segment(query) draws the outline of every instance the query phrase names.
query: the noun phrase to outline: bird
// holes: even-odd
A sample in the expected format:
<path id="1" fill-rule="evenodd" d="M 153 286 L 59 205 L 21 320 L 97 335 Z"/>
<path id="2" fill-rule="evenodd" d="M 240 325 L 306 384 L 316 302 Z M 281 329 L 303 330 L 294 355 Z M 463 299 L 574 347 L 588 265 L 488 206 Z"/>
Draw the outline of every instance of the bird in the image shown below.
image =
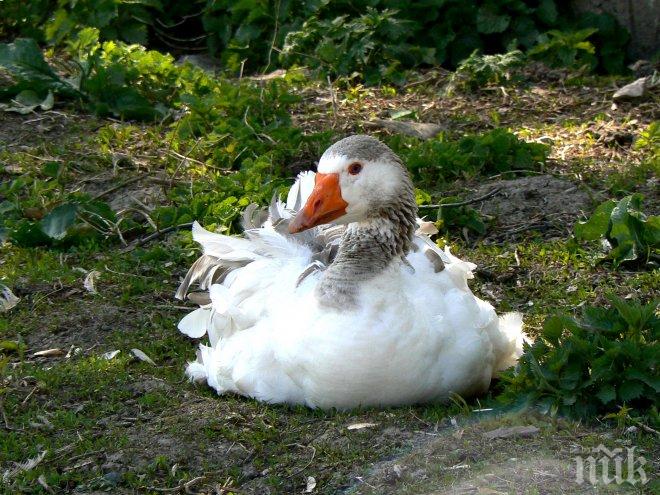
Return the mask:
<path id="1" fill-rule="evenodd" d="M 178 329 L 188 337 L 209 340 L 200 344 L 195 361 L 189 362 L 185 372 L 192 381 L 205 383 L 220 393 L 234 393 L 269 403 L 300 404 L 313 408 L 346 410 L 358 407 L 383 407 L 445 401 L 455 394 L 465 397 L 486 393 L 494 376 L 517 363 L 525 340 L 521 313 L 497 315 L 491 304 L 476 297 L 467 285 L 477 265 L 456 258 L 447 247 L 440 249 L 427 234 L 434 227 L 418 219 L 414 187 L 404 163 L 386 144 L 368 135 L 352 135 L 333 144 L 321 155 L 316 172 L 301 172 L 284 201 L 276 197 L 265 210 L 250 204 L 243 213 L 243 236 L 239 237 L 210 232 L 195 223 L 191 233 L 204 252 L 182 280 L 175 297 L 189 299 L 200 306 L 180 320 Z"/>

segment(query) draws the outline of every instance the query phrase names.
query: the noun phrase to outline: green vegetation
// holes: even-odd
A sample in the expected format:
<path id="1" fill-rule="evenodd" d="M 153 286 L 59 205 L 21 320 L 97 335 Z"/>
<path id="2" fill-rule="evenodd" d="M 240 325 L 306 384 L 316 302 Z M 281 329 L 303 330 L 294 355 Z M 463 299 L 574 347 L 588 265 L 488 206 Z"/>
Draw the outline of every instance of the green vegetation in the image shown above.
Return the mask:
<path id="1" fill-rule="evenodd" d="M 506 404 L 538 405 L 544 412 L 583 418 L 610 413 L 615 414 L 621 407 L 638 415 L 651 414 L 654 422 L 658 422 L 660 382 L 657 366 L 660 355 L 660 319 L 658 315 L 659 304 L 657 300 L 645 305 L 611 296 L 612 308 L 584 307 L 580 318 L 553 316 L 546 319 L 541 334 L 522 356 L 517 369 L 504 377 L 504 391 L 499 399 Z"/>
<path id="2" fill-rule="evenodd" d="M 6 493 L 123 492 L 186 492 L 185 482 L 206 476 L 189 489 L 211 493 L 226 484 L 246 493 L 303 493 L 312 476 L 317 484 L 313 493 L 328 494 L 366 486 L 365 472 L 384 459 L 438 440 L 422 457 L 436 456 L 438 486 L 473 479 L 515 457 L 539 456 L 565 460 L 572 447 L 637 445 L 652 459 L 658 444 L 645 428 L 658 428 L 658 199 L 656 178 L 660 144 L 654 92 L 643 105 L 622 104 L 614 113 L 603 91 L 626 81 L 594 74 L 621 71 L 627 34 L 607 16 L 572 17 L 555 1 L 433 1 L 420 4 L 390 0 L 320 2 L 247 0 L 206 2 L 7 0 L 0 30 L 0 233 L 0 289 L 10 288 L 21 301 L 0 317 L 0 469 Z M 372 132 L 393 148 L 410 168 L 420 205 L 441 205 L 421 211 L 441 230 L 435 241 L 480 266 L 469 285 L 500 312 L 522 311 L 527 332 L 534 338 L 516 370 L 509 370 L 488 397 L 405 408 L 327 412 L 263 404 L 188 384 L 182 372 L 195 347 L 175 327 L 187 309 L 172 299 L 178 282 L 199 253 L 186 226 L 195 219 L 211 230 L 239 235 L 239 215 L 250 202 L 265 206 L 275 194 L 284 194 L 300 170 L 312 169 L 323 150 L 338 138 L 353 132 Z M 442 124 L 447 129 L 428 141 L 366 126 L 374 117 Z M 530 423 L 542 427 L 537 439 L 484 442 L 481 434 L 489 428 Z M 212 74 L 175 57 L 205 46 L 220 59 L 220 70 Z M 530 58 L 564 67 L 573 86 L 544 77 L 542 69 L 522 85 Z M 538 206 L 520 220 L 509 220 L 486 204 L 516 200 Z M 542 186 L 523 186 L 535 177 L 560 180 L 560 199 L 551 201 Z M 529 406 L 533 413 L 520 416 L 498 416 L 512 406 Z M 500 191 L 485 201 L 475 199 L 484 185 Z M 414 70 L 439 65 L 457 69 L 446 77 L 444 69 L 416 74 Z M 581 423 L 536 415 L 537 409 L 558 416 L 581 417 Z M 597 242 L 608 243 L 605 263 L 597 263 Z M 290 67 L 282 76 L 250 77 L 280 67 Z M 141 349 L 156 365 L 138 359 L 130 349 Z M 30 470 L 15 469 L 30 459 L 39 461 Z M 488 406 L 495 406 L 495 417 L 483 421 Z M 614 198 L 597 207 L 588 198 Z M 441 459 L 436 454 L 441 445 L 452 446 Z M 589 220 L 579 223 L 581 213 L 595 211 Z M 397 86 L 363 87 L 384 81 Z M 571 494 L 574 484 L 554 491 Z M 349 431 L 348 424 L 373 424 Z"/>
<path id="3" fill-rule="evenodd" d="M 604 14 L 575 15 L 556 0 L 481 0 L 475 3 L 456 0 L 435 0 L 419 4 L 394 0 L 375 0 L 321 2 L 305 0 L 269 1 L 265 0 L 179 2 L 150 0 L 118 0 L 70 2 L 66 0 L 31 2 L 29 6 L 16 0 L 6 0 L 10 21 L 0 36 L 23 35 L 46 41 L 57 46 L 67 42 L 86 27 L 98 29 L 102 40 L 112 40 L 190 52 L 205 48 L 222 60 L 223 67 L 233 73 L 247 69 L 252 71 L 298 64 L 308 66 L 334 76 L 352 76 L 358 73 L 368 84 L 383 81 L 402 83 L 408 69 L 441 64 L 454 69 L 475 50 L 492 54 L 521 49 L 550 63 L 566 65 L 587 64 L 589 68 L 614 73 L 625 71 L 624 56 L 628 35 L 611 16 Z"/>
<path id="4" fill-rule="evenodd" d="M 195 79 L 195 72 L 192 68 L 180 69 L 174 65 L 172 57 L 155 51 L 147 51 L 137 45 L 127 45 L 110 41 L 102 44 L 98 43 L 98 30 L 87 28 L 79 33 L 76 39 L 71 41 L 68 52 L 72 59 L 61 62 L 60 67 L 54 68 L 46 62 L 37 44 L 32 39 L 19 39 L 12 43 L 0 45 L 0 66 L 6 69 L 14 79 L 14 84 L 2 90 L 0 99 L 12 99 L 20 105 L 30 94 L 30 101 L 36 99 L 34 104 L 24 104 L 15 110 L 26 112 L 32 111 L 43 98 L 52 109 L 54 97 L 77 101 L 85 108 L 101 116 L 111 115 L 122 118 L 148 120 L 165 117 L 168 108 L 173 104 L 178 93 L 176 89 L 191 89 Z"/>
<path id="5" fill-rule="evenodd" d="M 636 194 L 625 197 L 619 201 L 609 200 L 601 204 L 587 221 L 577 223 L 575 228 L 576 239 L 586 241 L 600 241 L 607 252 L 605 259 L 612 260 L 615 267 L 625 262 L 637 262 L 642 265 L 649 263 L 656 267 L 660 258 L 660 216 L 646 216 L 642 210 L 642 194 Z"/>
<path id="6" fill-rule="evenodd" d="M 413 138 L 394 136 L 388 140 L 388 144 L 400 155 L 411 171 L 415 179 L 421 184 L 431 186 L 462 178 L 499 173 L 514 170 L 535 169 L 544 164 L 551 149 L 545 144 L 526 142 L 505 129 L 499 128 L 477 135 L 468 135 L 454 141 L 442 136 L 422 142 Z"/>
<path id="7" fill-rule="evenodd" d="M 506 85 L 513 81 L 513 71 L 523 65 L 525 60 L 523 53 L 519 50 L 514 50 L 504 54 L 488 55 L 482 55 L 477 51 L 473 52 L 470 56 L 460 63 L 455 72 L 451 75 L 448 87 L 450 95 L 453 90 L 472 91 L 490 85 Z"/>

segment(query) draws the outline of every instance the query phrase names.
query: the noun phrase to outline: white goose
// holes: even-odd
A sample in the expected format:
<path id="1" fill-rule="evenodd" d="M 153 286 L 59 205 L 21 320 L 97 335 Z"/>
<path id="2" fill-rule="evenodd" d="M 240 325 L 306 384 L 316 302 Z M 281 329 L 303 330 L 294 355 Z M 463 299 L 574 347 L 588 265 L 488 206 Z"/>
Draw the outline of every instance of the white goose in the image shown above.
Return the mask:
<path id="1" fill-rule="evenodd" d="M 523 337 L 521 315 L 511 313 L 498 318 L 492 306 L 473 295 L 467 284 L 475 266 L 437 248 L 424 234 L 415 234 L 417 209 L 412 184 L 402 161 L 385 145 L 372 137 L 357 135 L 338 141 L 321 156 L 317 173 L 301 173 L 284 204 L 275 199 L 267 214 L 249 206 L 244 215 L 245 238 L 239 238 L 210 233 L 195 223 L 192 234 L 205 253 L 192 266 L 176 295 L 184 299 L 193 281 L 209 293 L 194 292 L 188 296 L 202 306 L 182 319 L 178 328 L 189 337 L 200 338 L 207 334 L 211 345 L 200 345 L 197 360 L 188 365 L 187 373 L 194 381 L 205 381 L 219 393 L 233 392 L 268 402 L 298 404 L 321 408 L 400 405 L 440 400 L 453 393 L 465 396 L 485 392 L 494 374 L 514 364 L 521 352 Z"/>

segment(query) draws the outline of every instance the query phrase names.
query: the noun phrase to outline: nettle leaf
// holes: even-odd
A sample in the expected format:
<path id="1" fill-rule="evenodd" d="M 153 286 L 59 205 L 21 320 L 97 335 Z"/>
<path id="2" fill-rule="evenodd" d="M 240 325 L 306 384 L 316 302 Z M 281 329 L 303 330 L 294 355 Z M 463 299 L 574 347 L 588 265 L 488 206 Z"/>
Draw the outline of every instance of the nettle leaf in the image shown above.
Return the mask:
<path id="1" fill-rule="evenodd" d="M 634 368 L 630 368 L 625 371 L 626 378 L 634 379 L 642 382 L 654 389 L 655 393 L 660 393 L 660 377 L 656 376 L 652 376 L 644 371 Z"/>
<path id="2" fill-rule="evenodd" d="M 554 315 L 547 318 L 546 319 L 543 325 L 543 337 L 547 339 L 554 344 L 557 344 L 559 340 L 562 335 L 564 330 L 569 322 L 573 322 L 571 318 L 563 316 Z"/>
<path id="3" fill-rule="evenodd" d="M 616 407 L 625 401 L 638 411 L 644 413 L 657 405 L 657 391 L 660 387 L 660 380 L 656 368 L 660 352 L 657 345 L 659 319 L 656 313 L 658 305 L 657 301 L 642 305 L 638 302 L 619 299 L 612 299 L 615 309 L 589 308 L 584 310 L 584 318 L 569 318 L 557 315 L 547 317 L 541 337 L 532 346 L 524 346 L 524 351 L 513 379 L 506 382 L 500 400 L 512 400 L 521 395 L 527 396 L 531 401 L 550 413 L 556 405 L 556 412 L 582 418 L 615 412 Z M 608 317 L 613 322 L 607 323 Z"/>
<path id="4" fill-rule="evenodd" d="M 642 309 L 641 305 L 619 298 L 611 294 L 608 298 L 619 314 L 631 328 L 638 329 L 636 328 L 641 328 L 642 324 L 647 323 L 641 319 L 645 316 L 645 312 Z"/>
<path id="5" fill-rule="evenodd" d="M 541 0 L 537 9 L 536 10 L 536 15 L 541 21 L 547 25 L 552 25 L 556 22 L 558 13 L 556 7 L 554 0 Z"/>
<path id="6" fill-rule="evenodd" d="M 482 6 L 478 11 L 476 20 L 478 32 L 486 34 L 499 33 L 504 32 L 509 25 L 511 19 L 509 15 L 502 14 L 498 14 L 492 10 L 492 8 L 488 6 Z"/>
<path id="7" fill-rule="evenodd" d="M 634 194 L 623 198 L 617 202 L 609 200 L 599 206 L 589 220 L 585 222 L 579 222 L 575 227 L 575 235 L 577 239 L 590 241 L 600 239 L 615 267 L 625 262 L 639 261 L 643 263 L 651 261 L 652 257 L 657 255 L 657 250 L 660 246 L 660 219 L 656 216 L 647 217 L 642 210 L 642 202 L 643 196 L 639 194 Z"/>
<path id="8" fill-rule="evenodd" d="M 623 382 L 618 388 L 618 395 L 619 399 L 626 402 L 635 399 L 639 398 L 643 394 L 644 388 L 644 384 L 638 381 L 629 380 Z"/>
<path id="9" fill-rule="evenodd" d="M 77 203 L 66 203 L 59 206 L 54 209 L 40 221 L 40 225 L 42 232 L 52 239 L 57 240 L 63 239 L 66 235 L 68 230 L 74 223 L 76 219 L 79 207 Z"/>

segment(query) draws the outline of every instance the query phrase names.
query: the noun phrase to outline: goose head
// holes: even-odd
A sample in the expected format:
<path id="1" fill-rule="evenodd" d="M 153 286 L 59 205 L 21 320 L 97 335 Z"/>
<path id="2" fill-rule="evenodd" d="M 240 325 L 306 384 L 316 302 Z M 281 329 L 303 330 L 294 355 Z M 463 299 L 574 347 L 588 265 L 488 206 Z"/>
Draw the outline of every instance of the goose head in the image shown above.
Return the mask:
<path id="1" fill-rule="evenodd" d="M 289 225 L 289 232 L 298 233 L 318 225 L 329 223 L 342 224 L 370 222 L 384 216 L 400 216 L 402 211 L 414 223 L 416 210 L 413 187 L 406 169 L 397 155 L 387 146 L 373 137 L 362 135 L 354 135 L 341 140 L 329 147 L 321 157 L 318 165 L 314 188 L 303 207 Z"/>

